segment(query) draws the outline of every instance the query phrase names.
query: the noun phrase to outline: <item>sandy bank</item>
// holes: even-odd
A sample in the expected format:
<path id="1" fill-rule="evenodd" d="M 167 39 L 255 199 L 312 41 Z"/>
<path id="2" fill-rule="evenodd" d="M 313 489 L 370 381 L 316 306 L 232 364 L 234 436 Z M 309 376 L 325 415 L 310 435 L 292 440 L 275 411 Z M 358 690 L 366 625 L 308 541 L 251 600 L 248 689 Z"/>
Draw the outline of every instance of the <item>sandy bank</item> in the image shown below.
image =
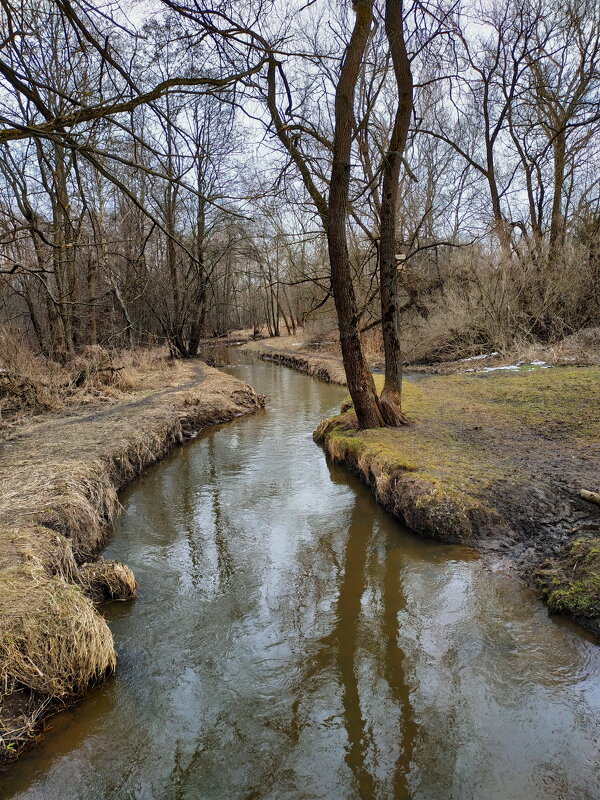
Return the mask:
<path id="1" fill-rule="evenodd" d="M 247 384 L 198 362 L 189 362 L 164 375 L 162 389 L 142 387 L 125 399 L 72 411 L 68 415 L 48 414 L 33 418 L 7 432 L 0 444 L 0 692 L 0 765 L 15 757 L 31 740 L 46 715 L 80 694 L 115 668 L 113 637 L 93 601 L 130 595 L 134 587 L 133 575 L 125 566 L 102 561 L 82 566 L 96 555 L 105 541 L 109 523 L 118 508 L 117 490 L 174 447 L 209 425 L 224 422 L 262 407 L 262 401 Z"/>

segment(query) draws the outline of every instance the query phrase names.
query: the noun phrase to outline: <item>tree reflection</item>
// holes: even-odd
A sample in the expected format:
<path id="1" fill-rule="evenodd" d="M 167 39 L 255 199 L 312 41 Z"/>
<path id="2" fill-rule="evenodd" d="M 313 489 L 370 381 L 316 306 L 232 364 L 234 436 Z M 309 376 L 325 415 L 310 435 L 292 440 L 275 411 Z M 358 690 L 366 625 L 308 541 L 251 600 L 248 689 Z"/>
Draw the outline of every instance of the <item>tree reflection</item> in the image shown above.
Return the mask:
<path id="1" fill-rule="evenodd" d="M 382 787 L 378 787 L 378 755 L 371 731 L 377 731 L 377 726 L 389 727 L 385 698 L 377 697 L 373 712 L 379 712 L 378 718 L 365 719 L 357 671 L 363 656 L 360 649 L 380 651 L 382 655 L 369 660 L 369 668 L 381 671 L 397 713 L 399 724 L 398 756 L 394 768 L 392 797 L 398 800 L 409 797 L 407 779 L 412 757 L 412 743 L 416 732 L 408 687 L 405 680 L 404 654 L 398 645 L 398 614 L 406 605 L 402 574 L 402 550 L 393 546 L 385 547 L 383 564 L 377 564 L 375 558 L 369 558 L 377 517 L 381 513 L 371 497 L 360 490 L 350 516 L 335 618 L 335 628 L 327 638 L 336 648 L 336 665 L 341 685 L 344 723 L 348 739 L 344 761 L 352 771 L 360 798 L 373 798 L 381 795 Z M 374 627 L 372 619 L 364 619 L 363 605 L 369 584 L 383 600 L 383 614 L 378 628 Z M 331 477 L 334 482 L 348 483 L 348 476 L 332 466 Z M 375 626 L 382 609 L 374 608 Z"/>

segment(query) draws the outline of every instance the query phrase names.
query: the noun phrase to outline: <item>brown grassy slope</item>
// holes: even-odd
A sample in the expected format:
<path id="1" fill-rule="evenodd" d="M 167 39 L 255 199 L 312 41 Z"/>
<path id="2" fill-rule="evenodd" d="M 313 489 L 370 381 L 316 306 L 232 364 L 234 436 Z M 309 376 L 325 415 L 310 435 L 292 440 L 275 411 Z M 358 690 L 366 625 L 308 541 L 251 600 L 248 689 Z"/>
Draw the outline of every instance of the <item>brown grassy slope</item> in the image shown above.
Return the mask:
<path id="1" fill-rule="evenodd" d="M 151 369 L 146 385 L 108 404 L 26 418 L 6 432 L 0 446 L 0 697 L 0 763 L 22 749 L 45 711 L 59 700 L 71 699 L 115 667 L 114 647 L 110 631 L 83 589 L 95 598 L 131 591 L 133 578 L 125 567 L 104 562 L 96 569 L 78 566 L 101 549 L 109 522 L 118 509 L 117 490 L 140 471 L 200 429 L 257 410 L 263 402 L 246 384 L 198 362 L 177 365 L 162 376 L 162 389 L 155 388 L 160 379 Z"/>
<path id="2" fill-rule="evenodd" d="M 375 490 L 380 501 L 418 533 L 443 540 L 467 542 L 533 580 L 533 573 L 545 561 L 545 577 L 538 577 L 538 583 L 550 606 L 579 617 L 596 617 L 599 585 L 587 558 L 586 576 L 573 569 L 570 547 L 577 539 L 595 540 L 600 537 L 600 508 L 579 498 L 579 488 L 600 490 L 600 368 L 584 367 L 464 376 L 431 377 L 405 387 L 405 409 L 412 422 L 407 428 L 357 431 L 352 411 L 323 423 L 315 434 L 332 458 L 355 469 Z M 571 568 L 561 568 L 571 557 Z"/>
<path id="3" fill-rule="evenodd" d="M 300 337 L 289 336 L 250 342 L 242 346 L 242 350 L 262 360 L 275 362 L 299 371 L 326 382 L 346 385 L 346 378 L 340 357 L 311 352 L 306 349 L 304 340 Z"/>
<path id="4" fill-rule="evenodd" d="M 451 349 L 438 352 L 436 345 L 429 349 L 426 330 L 412 346 L 403 348 L 407 372 L 444 375 L 476 372 L 484 369 L 536 362 L 544 362 L 551 366 L 596 366 L 600 364 L 600 327 L 583 329 L 553 344 L 512 341 L 510 346 L 501 352 L 491 353 L 491 346 L 486 348 L 476 343 L 466 344 L 455 353 Z M 306 361 L 316 366 L 320 364 L 329 365 L 334 362 L 342 363 L 337 333 L 333 331 L 316 338 L 305 332 L 292 336 L 283 336 L 251 343 L 245 346 L 248 351 L 262 353 L 260 357 L 285 363 L 285 356 L 293 356 L 293 363 L 286 364 L 302 371 L 307 371 L 301 364 Z M 373 369 L 383 369 L 384 363 L 381 335 L 379 329 L 370 329 L 362 338 L 364 354 Z M 434 339 L 447 342 L 451 336 L 448 330 L 434 332 Z M 334 382 L 346 383 L 341 371 L 342 380 Z"/>

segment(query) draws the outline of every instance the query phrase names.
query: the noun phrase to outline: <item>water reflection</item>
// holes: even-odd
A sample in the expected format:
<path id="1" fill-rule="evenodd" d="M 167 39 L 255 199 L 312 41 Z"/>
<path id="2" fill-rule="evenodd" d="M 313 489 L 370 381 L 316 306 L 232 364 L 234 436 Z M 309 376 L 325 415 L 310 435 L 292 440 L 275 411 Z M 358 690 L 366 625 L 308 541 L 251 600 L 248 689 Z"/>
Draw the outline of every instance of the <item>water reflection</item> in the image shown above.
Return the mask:
<path id="1" fill-rule="evenodd" d="M 524 588 L 507 577 L 487 573 L 471 550 L 421 540 L 404 531 L 377 506 L 368 492 L 340 468 L 329 468 L 310 435 L 317 421 L 337 405 L 344 392 L 270 364 L 247 364 L 234 369 L 273 399 L 268 411 L 208 433 L 155 468 L 122 496 L 125 511 L 106 555 L 131 563 L 142 585 L 140 600 L 107 609 L 119 650 L 118 677 L 75 709 L 56 718 L 57 732 L 1 779 L 0 797 L 34 800 L 236 800 L 240 798 L 282 799 L 507 800 L 599 800 L 598 745 L 600 738 L 600 651 L 568 626 L 555 624 Z"/>
<path id="2" fill-rule="evenodd" d="M 360 798 L 392 797 L 401 799 L 409 797 L 407 780 L 411 759 L 411 744 L 414 734 L 408 687 L 404 680 L 404 655 L 398 644 L 398 614 L 406 605 L 396 548 L 376 544 L 382 535 L 378 522 L 378 510 L 369 497 L 359 494 L 352 509 L 348 526 L 333 629 L 322 641 L 324 652 L 332 652 L 341 689 L 342 719 L 347 738 L 344 760 L 352 772 L 354 789 Z M 361 699 L 360 673 L 369 675 L 369 683 L 374 679 L 380 685 L 379 693 L 388 695 L 389 703 L 382 702 L 382 696 L 375 703 L 384 714 L 384 720 L 373 719 L 373 709 L 363 709 L 371 700 L 368 686 Z M 347 476 L 334 468 L 331 473 L 332 482 L 347 483 Z M 369 577 L 374 571 L 382 579 L 369 586 Z M 369 558 L 380 561 L 375 569 L 369 567 Z M 381 735 L 384 728 L 392 734 L 389 738 Z M 362 610 L 370 605 L 367 621 Z"/>

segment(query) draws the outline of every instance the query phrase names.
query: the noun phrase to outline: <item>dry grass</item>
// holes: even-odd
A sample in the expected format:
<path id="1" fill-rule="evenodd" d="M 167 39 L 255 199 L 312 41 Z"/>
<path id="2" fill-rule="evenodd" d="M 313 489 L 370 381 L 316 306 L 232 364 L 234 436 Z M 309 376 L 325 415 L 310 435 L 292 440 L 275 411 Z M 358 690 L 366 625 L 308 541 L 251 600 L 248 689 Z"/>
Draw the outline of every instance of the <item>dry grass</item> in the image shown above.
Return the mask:
<path id="1" fill-rule="evenodd" d="M 551 345 L 527 344 L 515 350 L 515 356 L 526 363 L 534 361 L 544 361 L 550 365 L 600 364 L 600 327 L 592 327 L 580 330 Z"/>
<path id="2" fill-rule="evenodd" d="M 28 348 L 0 327 L 0 424 L 6 419 L 22 413 L 62 409 L 59 389 L 62 378 L 62 368 L 57 364 L 45 359 L 37 359 Z"/>
<path id="3" fill-rule="evenodd" d="M 455 303 L 432 314 L 426 322 L 406 319 L 402 334 L 406 371 L 446 374 L 477 371 L 489 367 L 512 365 L 528 365 L 539 361 L 551 366 L 600 365 L 600 327 L 585 328 L 551 344 L 543 344 L 529 337 L 516 335 L 505 339 L 503 348 L 495 349 L 487 336 L 481 336 L 468 309 L 463 309 L 457 299 Z M 251 344 L 248 349 L 261 349 L 266 352 L 293 349 L 296 359 L 300 358 L 329 360 L 340 357 L 339 344 L 334 333 L 322 333 L 322 340 L 313 340 L 306 334 L 301 337 L 281 337 Z M 362 335 L 363 351 L 372 368 L 384 368 L 383 348 L 380 328 L 373 328 Z M 467 360 L 473 356 L 478 356 L 476 361 Z"/>
<path id="4" fill-rule="evenodd" d="M 338 357 L 319 354 L 310 350 L 304 338 L 291 336 L 289 337 L 278 337 L 274 339 L 251 342 L 243 346 L 243 350 L 263 360 L 272 361 L 299 371 L 323 381 L 343 385 L 347 384 L 343 365 Z"/>
<path id="5" fill-rule="evenodd" d="M 0 761 L 12 756 L 11 741 L 18 751 L 50 700 L 75 696 L 114 667 L 114 650 L 110 632 L 81 587 L 97 601 L 133 596 L 136 580 L 127 566 L 101 561 L 77 567 L 102 547 L 110 521 L 119 508 L 117 490 L 176 445 L 209 424 L 223 422 L 261 407 L 263 401 L 244 383 L 197 362 L 180 363 L 161 372 L 157 365 L 163 362 L 153 359 L 134 368 L 145 375 L 140 388 L 108 403 L 102 402 L 75 411 L 23 417 L 18 425 L 6 429 L 0 459 L 0 593 L 0 677 L 4 691 L 0 690 Z M 16 709 L 6 711 L 6 691 L 19 698 Z M 26 692 L 35 692 L 35 703 Z M 24 694 L 12 690 L 25 688 Z"/>
<path id="6" fill-rule="evenodd" d="M 2 591 L 0 595 L 0 681 L 5 690 L 12 691 L 17 685 L 53 698 L 61 698 L 82 692 L 92 683 L 114 669 L 116 663 L 112 635 L 105 621 L 96 611 L 92 602 L 84 596 L 80 589 L 57 576 L 50 577 L 42 568 L 22 565 L 2 572 Z"/>
<path id="7" fill-rule="evenodd" d="M 590 334 L 600 326 L 600 286 L 597 257 L 590 257 L 589 241 L 576 245 L 571 242 L 550 258 L 546 251 L 534 258 L 523 251 L 509 258 L 498 253 L 489 253 L 477 246 L 444 250 L 433 262 L 424 254 L 410 259 L 401 271 L 400 305 L 408 304 L 401 321 L 402 352 L 406 363 L 412 365 L 444 364 L 484 353 L 499 352 L 506 364 L 520 360 L 544 360 L 552 364 L 600 364 L 600 342 Z M 326 313 L 320 312 L 317 319 L 308 321 L 305 336 L 307 348 L 323 354 L 339 355 L 334 311 L 330 304 Z M 377 327 L 363 334 L 363 347 L 370 364 L 382 363 L 381 333 Z M 364 317 L 364 322 L 380 315 L 375 303 Z M 359 296 L 365 287 L 356 286 Z"/>
<path id="8" fill-rule="evenodd" d="M 100 559 L 95 562 L 83 564 L 79 571 L 78 580 L 85 594 L 96 603 L 114 600 L 126 600 L 134 597 L 136 590 L 136 581 L 133 572 L 124 564 L 110 560 Z"/>
<path id="9" fill-rule="evenodd" d="M 70 411 L 85 405 L 119 402 L 128 396 L 144 390 L 148 391 L 179 383 L 186 374 L 186 366 L 169 358 L 167 349 L 161 347 L 132 351 L 111 351 L 99 346 L 89 346 L 64 365 L 36 355 L 27 347 L 0 327 L 0 429 L 20 422 L 32 415 L 54 411 Z"/>
<path id="10" fill-rule="evenodd" d="M 58 532 L 42 526 L 21 526 L 6 524 L 0 527 L 0 576 L 5 570 L 21 564 L 44 570 L 48 576 L 57 576 L 68 582 L 76 582 L 78 569 L 70 540 Z"/>
<path id="11" fill-rule="evenodd" d="M 442 261 L 435 265 L 414 261 L 404 271 L 402 280 L 408 292 L 415 292 L 420 300 L 403 317 L 403 350 L 409 363 L 424 364 L 455 360 L 485 352 L 498 351 L 507 357 L 525 346 L 554 345 L 580 330 L 598 325 L 600 302 L 597 261 L 589 256 L 589 248 L 571 244 L 559 251 L 555 249 L 552 257 L 546 252 L 534 257 L 524 252 L 509 258 L 498 253 L 488 253 L 475 246 L 446 252 Z"/>
<path id="12" fill-rule="evenodd" d="M 118 507 L 117 494 L 104 463 L 100 460 L 84 461 L 85 455 L 78 461 L 57 460 L 60 452 L 55 452 L 54 461 L 43 462 L 41 455 L 53 445 L 59 451 L 61 441 L 50 438 L 40 445 L 40 452 L 32 453 L 24 451 L 19 459 L 18 473 L 10 466 L 4 467 L 4 460 L 0 460 L 0 478 L 4 483 L 4 489 L 0 498 L 0 522 L 6 526 L 12 518 L 25 526 L 29 520 L 32 525 L 47 527 L 68 537 L 71 546 L 78 559 L 97 551 L 103 540 L 105 524 L 109 523 Z"/>

